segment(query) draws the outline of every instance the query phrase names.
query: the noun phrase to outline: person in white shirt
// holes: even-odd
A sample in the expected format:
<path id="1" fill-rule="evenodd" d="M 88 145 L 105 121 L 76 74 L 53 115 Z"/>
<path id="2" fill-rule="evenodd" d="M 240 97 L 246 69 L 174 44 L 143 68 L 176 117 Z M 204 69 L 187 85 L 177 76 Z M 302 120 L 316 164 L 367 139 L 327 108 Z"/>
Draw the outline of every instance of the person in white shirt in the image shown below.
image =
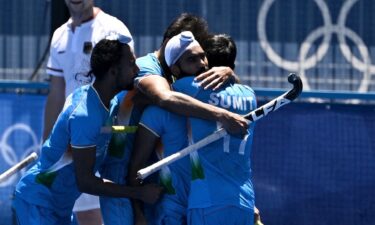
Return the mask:
<path id="1" fill-rule="evenodd" d="M 71 16 L 67 22 L 54 31 L 51 43 L 49 59 L 47 65 L 47 72 L 50 76 L 50 88 L 45 107 L 44 120 L 43 141 L 47 139 L 57 118 L 63 107 L 66 97 L 77 88 L 83 85 L 94 82 L 87 74 L 90 68 L 90 58 L 93 47 L 102 39 L 110 33 L 114 32 L 131 37 L 129 30 L 120 20 L 104 12 L 99 8 L 94 6 L 94 0 L 64 0 L 68 8 Z M 102 221 L 99 208 L 99 198 L 84 194 L 77 201 L 74 210 L 76 213 L 80 225 L 101 225 Z M 134 43 L 132 42 L 128 45 L 134 49 Z"/>

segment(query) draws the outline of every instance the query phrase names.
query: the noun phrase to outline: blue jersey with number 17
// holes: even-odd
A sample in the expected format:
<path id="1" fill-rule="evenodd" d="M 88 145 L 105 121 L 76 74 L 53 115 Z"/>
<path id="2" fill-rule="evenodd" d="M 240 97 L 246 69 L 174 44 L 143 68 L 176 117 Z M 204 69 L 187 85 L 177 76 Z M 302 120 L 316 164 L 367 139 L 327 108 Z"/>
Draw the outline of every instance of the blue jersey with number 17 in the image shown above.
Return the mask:
<path id="1" fill-rule="evenodd" d="M 254 194 L 251 179 L 251 168 L 250 155 L 253 137 L 254 123 L 249 126 L 248 134 L 243 138 L 228 135 L 221 139 L 200 149 L 192 158 L 192 178 L 189 199 L 189 209 L 196 208 L 204 208 L 214 206 L 224 206 L 232 205 L 252 211 L 254 206 Z M 217 91 L 208 90 L 204 90 L 195 82 L 193 77 L 185 77 L 175 82 L 173 85 L 174 90 L 187 94 L 206 103 L 220 107 L 241 115 L 244 115 L 256 108 L 256 102 L 255 95 L 252 89 L 246 85 L 234 84 L 228 84 Z M 189 133 L 191 144 L 198 141 L 211 134 L 221 126 L 215 122 L 194 118 L 189 118 L 190 129 Z"/>

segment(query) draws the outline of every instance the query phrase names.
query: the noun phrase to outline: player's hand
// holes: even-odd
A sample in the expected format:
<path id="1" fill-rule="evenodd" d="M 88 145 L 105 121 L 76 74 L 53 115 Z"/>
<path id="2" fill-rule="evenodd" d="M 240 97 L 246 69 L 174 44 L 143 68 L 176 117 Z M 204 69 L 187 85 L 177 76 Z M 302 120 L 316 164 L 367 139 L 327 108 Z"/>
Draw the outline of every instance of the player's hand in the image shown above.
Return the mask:
<path id="1" fill-rule="evenodd" d="M 232 69 L 228 67 L 213 67 L 207 71 L 202 73 L 196 77 L 195 76 L 195 80 L 200 82 L 201 88 L 202 86 L 205 90 L 207 89 L 211 89 L 216 90 L 230 80 L 234 78 L 234 73 Z"/>
<path id="2" fill-rule="evenodd" d="M 260 212 L 257 207 L 254 206 L 254 224 L 259 225 L 263 223 L 261 223 Z"/>
<path id="3" fill-rule="evenodd" d="M 223 128 L 231 134 L 234 135 L 243 135 L 247 134 L 247 130 L 249 125 L 249 121 L 245 119 L 245 118 L 237 114 L 224 110 L 223 109 L 221 118 L 219 121 L 223 126 Z"/>
<path id="4" fill-rule="evenodd" d="M 163 188 L 160 186 L 156 184 L 144 184 L 146 185 L 142 186 L 139 187 L 140 191 L 140 195 L 139 200 L 140 200 L 148 204 L 154 204 L 160 197 L 163 191 Z"/>

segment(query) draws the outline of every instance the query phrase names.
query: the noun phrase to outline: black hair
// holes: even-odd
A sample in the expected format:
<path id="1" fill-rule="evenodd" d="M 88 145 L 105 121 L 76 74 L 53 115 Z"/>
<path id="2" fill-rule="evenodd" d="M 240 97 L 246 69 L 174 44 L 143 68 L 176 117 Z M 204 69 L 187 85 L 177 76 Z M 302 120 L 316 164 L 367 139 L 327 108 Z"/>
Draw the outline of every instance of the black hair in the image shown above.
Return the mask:
<path id="1" fill-rule="evenodd" d="M 117 40 L 111 40 L 103 39 L 97 43 L 94 48 L 92 52 L 91 58 L 90 60 L 91 70 L 89 73 L 90 77 L 92 74 L 95 76 L 96 80 L 101 80 L 113 65 L 118 65 L 123 53 L 122 50 L 122 46 L 126 45 L 121 43 Z"/>
<path id="2" fill-rule="evenodd" d="M 207 21 L 200 17 L 187 13 L 182 13 L 179 17 L 175 18 L 172 22 L 168 27 L 164 33 L 163 39 L 163 43 L 166 40 L 171 38 L 179 34 L 183 31 L 191 31 L 198 42 L 201 43 L 207 38 L 209 34 L 208 31 L 208 26 Z"/>
<path id="3" fill-rule="evenodd" d="M 210 69 L 211 68 L 217 66 L 227 66 L 234 70 L 235 66 L 235 62 L 237 51 L 236 45 L 232 38 L 228 35 L 224 34 L 219 34 L 217 35 L 213 35 L 208 38 L 203 44 L 202 47 L 204 50 L 206 54 Z"/>
<path id="4" fill-rule="evenodd" d="M 175 36 L 179 34 L 183 31 L 188 31 L 192 32 L 195 38 L 200 44 L 204 42 L 207 38 L 209 36 L 208 27 L 207 21 L 202 18 L 192 14 L 188 13 L 182 13 L 181 15 L 174 19 L 170 25 L 167 28 L 163 36 L 163 40 L 162 44 L 166 44 L 166 40 L 170 39 Z M 160 63 L 163 69 L 165 78 L 170 82 L 174 81 L 173 80 L 172 74 L 170 70 L 165 61 L 163 56 Z M 164 55 L 164 51 L 162 54 Z"/>

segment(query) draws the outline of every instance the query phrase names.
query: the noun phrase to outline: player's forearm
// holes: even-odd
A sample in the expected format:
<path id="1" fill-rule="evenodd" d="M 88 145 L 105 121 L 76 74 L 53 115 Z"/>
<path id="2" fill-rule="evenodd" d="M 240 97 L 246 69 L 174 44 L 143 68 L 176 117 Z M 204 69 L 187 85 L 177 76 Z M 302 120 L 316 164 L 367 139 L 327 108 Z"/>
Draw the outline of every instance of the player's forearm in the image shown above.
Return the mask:
<path id="1" fill-rule="evenodd" d="M 223 118 L 224 110 L 199 101 L 187 95 L 177 92 L 171 91 L 170 86 L 164 77 L 153 75 L 149 75 L 141 80 L 138 86 L 139 90 L 147 96 L 151 101 L 151 103 L 159 106 L 175 113 L 186 116 L 191 116 L 211 120 L 219 121 Z"/>
<path id="2" fill-rule="evenodd" d="M 235 134 L 246 134 L 248 124 L 246 120 L 240 116 L 225 110 L 199 101 L 187 95 L 172 91 L 171 90 L 169 85 L 164 78 L 154 75 L 150 75 L 141 80 L 138 86 L 139 90 L 143 92 L 148 97 L 149 97 L 152 103 L 180 115 L 196 117 L 203 119 L 214 121 L 218 121 L 222 123 L 224 128 L 230 133 Z"/>
<path id="3" fill-rule="evenodd" d="M 56 98 L 52 95 L 48 95 L 45 107 L 44 116 L 44 120 L 43 137 L 42 137 L 44 142 L 45 141 L 49 135 L 55 123 L 57 118 L 63 107 L 64 103 L 64 97 Z"/>
<path id="4" fill-rule="evenodd" d="M 133 198 L 138 199 L 140 198 L 139 190 L 135 187 L 128 187 L 130 186 L 116 184 L 111 181 L 99 178 L 94 176 L 94 177 L 83 179 L 81 181 L 77 181 L 77 184 L 80 192 L 87 193 L 93 195 L 111 197 Z"/>

